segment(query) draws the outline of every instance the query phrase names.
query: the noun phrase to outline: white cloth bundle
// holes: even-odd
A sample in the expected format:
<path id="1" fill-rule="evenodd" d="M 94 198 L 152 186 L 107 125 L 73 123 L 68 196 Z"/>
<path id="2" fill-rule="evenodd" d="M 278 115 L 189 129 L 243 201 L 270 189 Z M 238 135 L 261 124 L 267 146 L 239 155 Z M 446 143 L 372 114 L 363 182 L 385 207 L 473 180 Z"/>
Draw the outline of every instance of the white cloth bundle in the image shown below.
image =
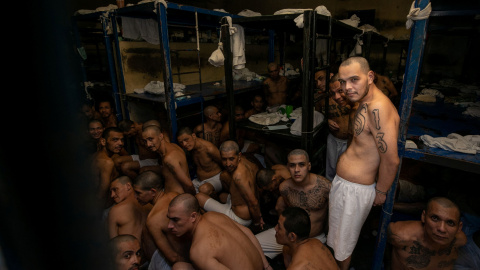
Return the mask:
<path id="1" fill-rule="evenodd" d="M 262 14 L 258 12 L 254 12 L 254 11 L 247 9 L 246 9 L 242 10 L 242 11 L 238 13 L 238 15 L 248 17 L 261 16 Z"/>
<path id="2" fill-rule="evenodd" d="M 231 44 L 231 49 L 233 57 L 232 62 L 234 69 L 240 69 L 245 68 L 246 61 L 245 48 L 245 40 L 244 31 L 243 27 L 237 24 L 232 25 L 232 19 L 230 16 L 226 16 L 227 21 L 229 25 L 230 38 Z M 222 42 L 219 42 L 219 46 L 211 55 L 208 60 L 210 64 L 214 65 L 215 67 L 219 67 L 224 65 L 223 45 Z M 221 41 L 222 37 L 220 36 L 219 40 Z"/>
<path id="3" fill-rule="evenodd" d="M 290 133 L 296 135 L 300 136 L 302 133 L 302 117 L 300 114 L 300 116 L 296 118 L 295 122 L 291 125 L 290 129 Z M 324 115 L 321 113 L 317 111 L 314 111 L 314 121 L 313 126 L 314 128 L 318 125 L 322 123 L 324 119 Z"/>
<path id="4" fill-rule="evenodd" d="M 282 116 L 276 112 L 272 113 L 264 112 L 256 114 L 250 116 L 248 119 L 253 122 L 257 124 L 264 125 L 270 125 L 278 123 L 281 120 Z"/>
<path id="5" fill-rule="evenodd" d="M 358 26 L 360 22 L 360 18 L 355 14 L 354 14 L 348 19 L 344 19 L 339 21 L 354 27 L 358 27 Z"/>
<path id="6" fill-rule="evenodd" d="M 432 147 L 440 148 L 446 150 L 459 152 L 469 154 L 475 154 L 480 151 L 480 135 L 470 135 L 462 136 L 456 133 L 452 133 L 444 137 L 433 137 L 429 135 L 421 135 L 420 138 L 427 146 Z"/>
<path id="7" fill-rule="evenodd" d="M 146 85 L 143 89 L 134 89 L 134 92 L 138 94 L 148 93 L 158 95 L 164 95 L 165 93 L 164 83 L 161 81 L 152 81 Z M 181 96 L 184 95 L 184 91 L 186 87 L 185 85 L 177 83 L 173 83 L 173 90 L 175 93 L 175 97 Z"/>
<path id="8" fill-rule="evenodd" d="M 427 19 L 430 15 L 432 9 L 431 7 L 431 3 L 429 2 L 427 6 L 422 10 L 419 8 L 415 8 L 415 1 L 413 1 L 409 12 L 407 15 L 406 28 L 408 29 L 412 27 L 413 25 L 413 20 L 422 20 Z"/>

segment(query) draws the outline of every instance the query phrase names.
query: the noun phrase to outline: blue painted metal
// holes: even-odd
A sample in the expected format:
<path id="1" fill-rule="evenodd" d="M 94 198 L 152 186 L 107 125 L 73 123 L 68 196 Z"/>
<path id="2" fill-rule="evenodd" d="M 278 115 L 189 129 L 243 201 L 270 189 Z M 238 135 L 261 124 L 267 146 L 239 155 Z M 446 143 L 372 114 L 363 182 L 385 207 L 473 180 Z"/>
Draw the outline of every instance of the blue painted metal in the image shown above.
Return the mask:
<path id="1" fill-rule="evenodd" d="M 113 55 L 112 45 L 110 37 L 108 33 L 109 25 L 109 17 L 105 11 L 100 18 L 102 23 L 102 27 L 103 31 L 108 62 L 109 69 L 109 73 L 111 78 L 113 96 L 115 103 L 117 121 L 121 121 L 123 119 L 121 113 L 122 109 L 121 105 L 120 96 L 118 90 L 118 85 L 116 75 L 115 63 Z"/>
<path id="2" fill-rule="evenodd" d="M 126 94 L 125 80 L 124 79 L 123 67 L 120 60 L 121 56 L 119 46 L 119 39 L 117 25 L 116 20 L 116 16 L 114 12 L 112 12 L 111 14 L 110 12 L 110 18 L 113 32 L 115 47 L 116 45 L 116 58 L 118 59 L 117 64 L 118 73 L 118 77 L 120 81 L 119 83 L 121 86 L 119 87 L 121 93 L 120 97 L 123 119 L 130 119 L 129 115 L 128 106 L 126 99 L 122 96 Z"/>
<path id="3" fill-rule="evenodd" d="M 176 107 L 176 103 L 173 88 L 173 83 L 171 73 L 171 60 L 169 46 L 168 30 L 166 10 L 165 6 L 159 2 L 156 5 L 158 24 L 160 45 L 160 49 L 162 57 L 163 73 L 166 101 L 167 113 L 169 117 L 169 123 L 173 142 L 177 141 L 176 140 L 177 124 Z"/>
<path id="4" fill-rule="evenodd" d="M 275 62 L 275 57 L 274 53 L 275 47 L 274 48 L 275 31 L 273 30 L 269 30 L 269 35 L 268 52 L 268 62 L 270 63 Z M 281 58 L 280 63 L 283 63 L 283 59 L 282 60 Z M 282 55 L 281 53 L 280 55 Z"/>
<path id="5" fill-rule="evenodd" d="M 373 261 L 372 268 L 376 270 L 382 268 L 384 253 L 386 245 L 387 228 L 391 218 L 396 189 L 401 168 L 402 159 L 405 153 L 405 145 L 409 119 L 414 95 L 419 83 L 419 78 L 422 62 L 428 23 L 428 20 L 419 20 L 414 22 L 410 36 L 409 50 L 406 62 L 405 78 L 401 93 L 401 98 L 399 107 L 400 121 L 400 129 L 398 141 L 398 152 L 400 159 L 400 163 L 395 180 L 392 185 L 387 195 L 387 199 L 383 207 L 382 215 L 380 220 L 379 229 Z M 415 7 L 424 8 L 428 5 L 429 0 L 416 0 Z"/>

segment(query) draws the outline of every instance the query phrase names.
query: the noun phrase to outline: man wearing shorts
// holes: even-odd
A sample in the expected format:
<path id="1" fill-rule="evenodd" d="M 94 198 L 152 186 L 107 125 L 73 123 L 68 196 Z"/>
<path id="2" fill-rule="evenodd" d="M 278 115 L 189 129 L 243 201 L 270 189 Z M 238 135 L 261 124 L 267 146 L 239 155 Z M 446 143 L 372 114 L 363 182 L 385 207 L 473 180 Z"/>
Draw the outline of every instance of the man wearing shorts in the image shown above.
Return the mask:
<path id="1" fill-rule="evenodd" d="M 212 143 L 196 136 L 194 132 L 188 127 L 179 128 L 177 135 L 178 144 L 184 149 L 190 152 L 196 167 L 196 179 L 192 180 L 194 186 L 196 190 L 196 193 L 201 192 L 209 196 L 215 193 L 217 195 L 222 190 L 222 185 L 220 180 L 221 166 L 221 160 L 220 153 L 217 147 Z"/>
<path id="2" fill-rule="evenodd" d="M 196 195 L 201 207 L 206 211 L 214 211 L 224 213 L 232 219 L 245 226 L 250 226 L 253 222 L 254 228 L 259 229 L 263 228 L 263 220 L 261 216 L 260 207 L 256 192 L 255 178 L 258 168 L 255 164 L 243 157 L 236 142 L 228 140 L 224 142 L 220 147 L 220 153 L 225 170 L 221 175 L 221 179 L 225 186 L 229 187 L 229 196 L 225 205 L 202 193 Z"/>
<path id="3" fill-rule="evenodd" d="M 333 250 L 336 261 L 341 269 L 348 269 L 353 251 L 356 245 L 362 227 L 369 213 L 372 206 L 383 205 L 386 199 L 386 195 L 395 178 L 399 163 L 397 144 L 399 121 L 399 116 L 395 107 L 387 96 L 374 85 L 374 72 L 370 70 L 367 60 L 362 57 L 351 57 L 342 62 L 339 68 L 339 80 L 343 90 L 350 101 L 359 103 L 354 120 L 353 138 L 347 149 L 339 158 L 329 197 L 329 230 L 327 243 Z"/>

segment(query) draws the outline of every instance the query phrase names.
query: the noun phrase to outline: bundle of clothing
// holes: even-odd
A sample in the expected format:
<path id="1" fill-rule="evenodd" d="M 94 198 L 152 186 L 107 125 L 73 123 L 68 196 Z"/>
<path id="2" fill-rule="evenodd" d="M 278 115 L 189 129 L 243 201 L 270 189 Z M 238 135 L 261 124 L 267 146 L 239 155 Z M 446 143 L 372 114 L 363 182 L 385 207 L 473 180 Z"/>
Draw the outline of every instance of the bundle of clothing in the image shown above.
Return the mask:
<path id="1" fill-rule="evenodd" d="M 138 89 L 134 89 L 134 93 L 140 94 L 147 93 L 157 95 L 165 95 L 165 90 L 164 83 L 161 81 L 151 81 L 151 82 L 147 84 L 144 88 Z M 177 83 L 173 83 L 173 90 L 175 94 L 175 97 L 183 96 L 184 95 L 184 91 L 186 87 L 185 85 Z"/>

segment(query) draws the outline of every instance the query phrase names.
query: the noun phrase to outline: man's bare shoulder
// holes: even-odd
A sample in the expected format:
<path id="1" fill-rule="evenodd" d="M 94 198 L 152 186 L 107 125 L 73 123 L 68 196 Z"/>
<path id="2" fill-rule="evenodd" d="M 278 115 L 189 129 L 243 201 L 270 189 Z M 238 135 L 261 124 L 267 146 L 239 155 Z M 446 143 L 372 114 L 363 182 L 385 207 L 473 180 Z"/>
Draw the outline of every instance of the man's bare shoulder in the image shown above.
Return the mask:
<path id="1" fill-rule="evenodd" d="M 397 241 L 407 242 L 408 241 L 414 241 L 423 238 L 423 227 L 421 221 L 398 221 L 396 222 L 391 222 L 388 227 L 389 235 L 394 236 Z"/>

